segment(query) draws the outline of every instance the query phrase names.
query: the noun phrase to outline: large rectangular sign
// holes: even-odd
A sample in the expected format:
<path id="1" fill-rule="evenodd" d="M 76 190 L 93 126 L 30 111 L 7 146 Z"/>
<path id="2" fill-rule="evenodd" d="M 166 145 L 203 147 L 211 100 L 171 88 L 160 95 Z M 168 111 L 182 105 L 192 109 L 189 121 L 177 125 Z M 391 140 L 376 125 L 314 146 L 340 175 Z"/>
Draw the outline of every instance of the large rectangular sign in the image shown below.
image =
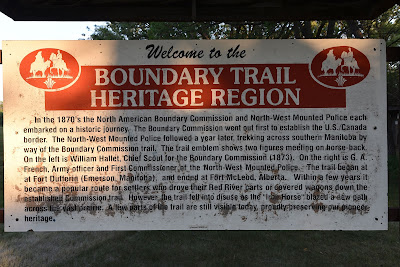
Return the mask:
<path id="1" fill-rule="evenodd" d="M 5 231 L 38 231 L 186 229 L 241 229 L 274 230 L 289 229 L 370 230 L 387 229 L 387 175 L 385 43 L 380 40 L 236 40 L 232 41 L 8 41 L 3 43 L 4 81 Z"/>

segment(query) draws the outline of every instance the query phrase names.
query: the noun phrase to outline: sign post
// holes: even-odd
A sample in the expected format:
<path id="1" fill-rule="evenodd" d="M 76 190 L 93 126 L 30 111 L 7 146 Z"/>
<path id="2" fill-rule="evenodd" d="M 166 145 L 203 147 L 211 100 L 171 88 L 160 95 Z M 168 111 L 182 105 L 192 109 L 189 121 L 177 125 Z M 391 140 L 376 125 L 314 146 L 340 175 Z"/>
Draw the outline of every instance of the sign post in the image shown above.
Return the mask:
<path id="1" fill-rule="evenodd" d="M 236 40 L 230 41 L 11 41 L 3 42 L 4 86 L 5 192 L 5 231 L 146 230 L 176 229 L 227 230 L 387 230 L 387 180 L 385 43 L 380 40 Z"/>

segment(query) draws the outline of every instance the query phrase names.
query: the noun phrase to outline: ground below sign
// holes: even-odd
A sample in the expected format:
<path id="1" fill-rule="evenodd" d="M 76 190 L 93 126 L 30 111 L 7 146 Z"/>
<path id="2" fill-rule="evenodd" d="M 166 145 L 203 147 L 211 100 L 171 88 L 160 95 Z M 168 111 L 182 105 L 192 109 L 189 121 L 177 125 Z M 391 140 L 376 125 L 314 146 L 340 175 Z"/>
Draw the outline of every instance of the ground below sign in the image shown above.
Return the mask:
<path id="1" fill-rule="evenodd" d="M 387 228 L 387 176 L 385 44 L 380 40 L 237 40 L 227 41 L 13 41 L 3 42 L 5 138 L 5 231 L 139 230 L 152 229 L 260 229 L 267 230 L 290 229 L 375 230 Z"/>

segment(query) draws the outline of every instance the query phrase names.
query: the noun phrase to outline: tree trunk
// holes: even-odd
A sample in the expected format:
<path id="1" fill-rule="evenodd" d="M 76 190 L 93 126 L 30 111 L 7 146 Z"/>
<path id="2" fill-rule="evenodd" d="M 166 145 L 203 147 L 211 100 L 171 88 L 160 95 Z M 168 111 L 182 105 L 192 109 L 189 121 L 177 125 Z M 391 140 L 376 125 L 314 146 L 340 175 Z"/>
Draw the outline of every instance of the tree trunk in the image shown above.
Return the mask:
<path id="1" fill-rule="evenodd" d="M 309 21 L 305 21 L 303 26 L 302 29 L 303 36 L 308 39 L 312 39 L 313 37 L 311 29 L 311 22 Z"/>
<path id="2" fill-rule="evenodd" d="M 331 19 L 328 23 L 327 36 L 325 37 L 330 38 L 334 38 L 334 32 L 336 21 L 332 20 Z"/>
<path id="3" fill-rule="evenodd" d="M 346 21 L 349 27 L 349 30 L 350 36 L 347 36 L 351 38 L 352 36 L 350 35 L 352 35 L 356 38 L 363 39 L 364 36 L 363 35 L 359 27 L 357 22 L 354 20 L 348 20 Z"/>

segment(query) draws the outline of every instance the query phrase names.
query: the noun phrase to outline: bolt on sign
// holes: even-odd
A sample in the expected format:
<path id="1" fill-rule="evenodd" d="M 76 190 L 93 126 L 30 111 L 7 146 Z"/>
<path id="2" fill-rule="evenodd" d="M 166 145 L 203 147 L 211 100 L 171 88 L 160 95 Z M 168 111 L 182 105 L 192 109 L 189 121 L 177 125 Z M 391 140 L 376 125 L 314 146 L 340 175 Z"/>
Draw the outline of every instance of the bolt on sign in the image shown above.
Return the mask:
<path id="1" fill-rule="evenodd" d="M 242 229 L 267 230 L 376 230 L 387 229 L 387 179 L 385 43 L 380 40 L 236 40 L 232 41 L 8 41 L 3 43 L 4 81 L 5 201 L 5 231 L 49 231 L 197 229 L 202 230 Z"/>

